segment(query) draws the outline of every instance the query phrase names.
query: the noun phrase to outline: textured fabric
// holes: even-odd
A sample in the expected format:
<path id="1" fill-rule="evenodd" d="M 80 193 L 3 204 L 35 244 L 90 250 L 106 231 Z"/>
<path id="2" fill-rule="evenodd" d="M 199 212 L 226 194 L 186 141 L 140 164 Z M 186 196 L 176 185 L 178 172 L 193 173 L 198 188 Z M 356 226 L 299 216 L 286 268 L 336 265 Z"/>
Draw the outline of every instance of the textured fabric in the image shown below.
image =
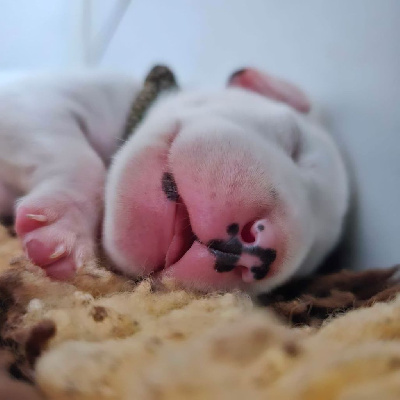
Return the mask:
<path id="1" fill-rule="evenodd" d="M 271 308 L 292 324 L 305 324 L 315 326 L 320 325 L 325 319 L 330 318 L 335 314 L 362 307 L 368 307 L 379 301 L 392 301 L 400 291 L 399 273 L 400 267 L 396 267 L 385 269 L 369 270 L 362 272 L 354 272 L 347 270 L 343 270 L 337 273 L 311 277 L 292 281 L 269 294 L 259 296 L 260 304 Z"/>
<path id="2" fill-rule="evenodd" d="M 294 327 L 272 313 L 269 309 L 254 306 L 248 297 L 239 293 L 202 295 L 181 290 L 166 280 L 163 287 L 153 288 L 151 280 L 136 284 L 103 269 L 82 271 L 73 284 L 51 282 L 42 271 L 22 258 L 14 259 L 10 269 L 7 258 L 20 252 L 16 239 L 9 238 L 0 230 L 0 300 L 1 304 L 0 323 L 1 342 L 7 353 L 0 353 L 0 379 L 4 381 L 7 398 L 39 399 L 37 390 L 49 399 L 221 399 L 325 399 L 398 399 L 400 394 L 400 296 L 389 302 L 397 288 L 394 274 L 397 269 L 356 274 L 347 272 L 292 283 L 267 297 L 272 307 L 299 327 Z M 293 301 L 298 301 L 303 311 L 297 312 L 290 308 Z M 22 398 L 17 390 L 28 390 Z M 36 388 L 28 383 L 34 379 Z"/>

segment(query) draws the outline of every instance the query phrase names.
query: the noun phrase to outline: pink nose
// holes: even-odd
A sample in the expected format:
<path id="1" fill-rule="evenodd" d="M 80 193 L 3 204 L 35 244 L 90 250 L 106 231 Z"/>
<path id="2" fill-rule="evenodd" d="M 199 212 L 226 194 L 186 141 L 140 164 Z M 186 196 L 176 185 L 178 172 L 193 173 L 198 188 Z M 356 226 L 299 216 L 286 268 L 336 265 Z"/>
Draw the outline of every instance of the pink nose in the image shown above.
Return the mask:
<path id="1" fill-rule="evenodd" d="M 242 242 L 247 245 L 259 246 L 266 248 L 271 247 L 275 247 L 275 239 L 274 228 L 268 219 L 259 219 L 259 220 L 248 222 L 242 229 L 240 233 L 240 237 Z"/>
<path id="2" fill-rule="evenodd" d="M 240 229 L 239 224 L 235 223 L 228 226 L 227 233 L 231 236 L 227 241 L 219 240 L 213 240 L 208 243 L 209 251 L 216 256 L 215 270 L 220 273 L 232 271 L 234 269 L 240 269 L 243 281 L 247 282 L 251 282 L 265 278 L 269 271 L 271 264 L 276 260 L 276 252 L 277 241 L 274 227 L 268 219 L 260 219 L 246 224 Z"/>
<path id="3" fill-rule="evenodd" d="M 239 268 L 242 268 L 242 279 L 246 282 L 263 279 L 268 273 L 271 265 L 276 257 L 276 252 L 277 242 L 274 228 L 268 219 L 261 219 L 249 222 L 241 229 L 240 236 L 244 246 L 242 254 L 238 262 Z"/>

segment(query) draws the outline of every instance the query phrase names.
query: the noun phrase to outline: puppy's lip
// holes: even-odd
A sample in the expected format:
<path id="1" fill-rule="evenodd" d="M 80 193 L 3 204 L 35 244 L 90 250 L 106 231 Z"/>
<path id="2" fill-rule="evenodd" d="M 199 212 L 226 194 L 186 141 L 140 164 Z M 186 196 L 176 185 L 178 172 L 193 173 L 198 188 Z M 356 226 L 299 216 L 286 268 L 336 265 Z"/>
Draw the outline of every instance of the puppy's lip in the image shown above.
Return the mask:
<path id="1" fill-rule="evenodd" d="M 176 206 L 175 213 L 174 230 L 170 245 L 167 251 L 165 261 L 165 265 L 163 269 L 168 269 L 172 265 L 179 261 L 186 253 L 190 248 L 196 238 L 195 234 L 193 233 L 187 208 L 185 204 L 181 198 L 178 198 Z"/>

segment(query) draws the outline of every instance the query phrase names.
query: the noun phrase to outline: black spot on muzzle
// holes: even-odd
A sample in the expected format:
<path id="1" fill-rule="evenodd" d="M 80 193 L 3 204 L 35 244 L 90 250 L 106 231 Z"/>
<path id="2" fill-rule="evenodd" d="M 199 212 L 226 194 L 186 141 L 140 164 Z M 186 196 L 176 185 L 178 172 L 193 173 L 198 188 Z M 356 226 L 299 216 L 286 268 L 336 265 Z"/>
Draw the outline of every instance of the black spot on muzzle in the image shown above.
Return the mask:
<path id="1" fill-rule="evenodd" d="M 218 239 L 209 241 L 207 244 L 209 250 L 216 258 L 216 262 L 214 268 L 217 272 L 227 272 L 231 271 L 236 267 L 242 253 L 242 249 L 243 247 L 239 240 L 235 237 L 232 237 L 226 241 Z"/>
<path id="2" fill-rule="evenodd" d="M 175 202 L 179 199 L 179 195 L 176 183 L 173 176 L 171 172 L 165 172 L 162 177 L 162 183 L 161 181 L 162 189 L 168 199 Z"/>
<path id="3" fill-rule="evenodd" d="M 227 233 L 231 236 L 237 235 L 239 232 L 239 224 L 235 223 L 233 223 L 227 227 Z"/>

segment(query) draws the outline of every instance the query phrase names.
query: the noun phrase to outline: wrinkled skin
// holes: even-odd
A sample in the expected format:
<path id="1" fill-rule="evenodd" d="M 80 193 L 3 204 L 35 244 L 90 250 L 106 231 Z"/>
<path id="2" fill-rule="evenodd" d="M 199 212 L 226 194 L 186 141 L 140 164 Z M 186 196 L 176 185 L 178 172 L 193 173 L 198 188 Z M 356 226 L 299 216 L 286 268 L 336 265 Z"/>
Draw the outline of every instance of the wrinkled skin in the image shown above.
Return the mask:
<path id="1" fill-rule="evenodd" d="M 102 241 L 107 254 L 116 268 L 131 276 L 171 276 L 184 286 L 205 290 L 238 288 L 254 293 L 271 289 L 294 275 L 304 275 L 314 270 L 339 239 L 348 202 L 347 179 L 341 158 L 331 138 L 308 113 L 311 105 L 305 95 L 293 85 L 248 68 L 234 75 L 227 88 L 212 92 L 193 91 L 167 94 L 154 104 L 133 136 L 117 151 L 130 104 L 139 86 L 127 76 L 90 76 L 17 80 L 0 86 L 0 168 L 0 213 L 5 214 L 15 211 L 17 232 L 29 258 L 56 279 L 68 279 L 84 264 L 94 259 L 103 206 L 103 192 L 106 185 Z M 106 183 L 106 172 L 113 156 Z"/>

